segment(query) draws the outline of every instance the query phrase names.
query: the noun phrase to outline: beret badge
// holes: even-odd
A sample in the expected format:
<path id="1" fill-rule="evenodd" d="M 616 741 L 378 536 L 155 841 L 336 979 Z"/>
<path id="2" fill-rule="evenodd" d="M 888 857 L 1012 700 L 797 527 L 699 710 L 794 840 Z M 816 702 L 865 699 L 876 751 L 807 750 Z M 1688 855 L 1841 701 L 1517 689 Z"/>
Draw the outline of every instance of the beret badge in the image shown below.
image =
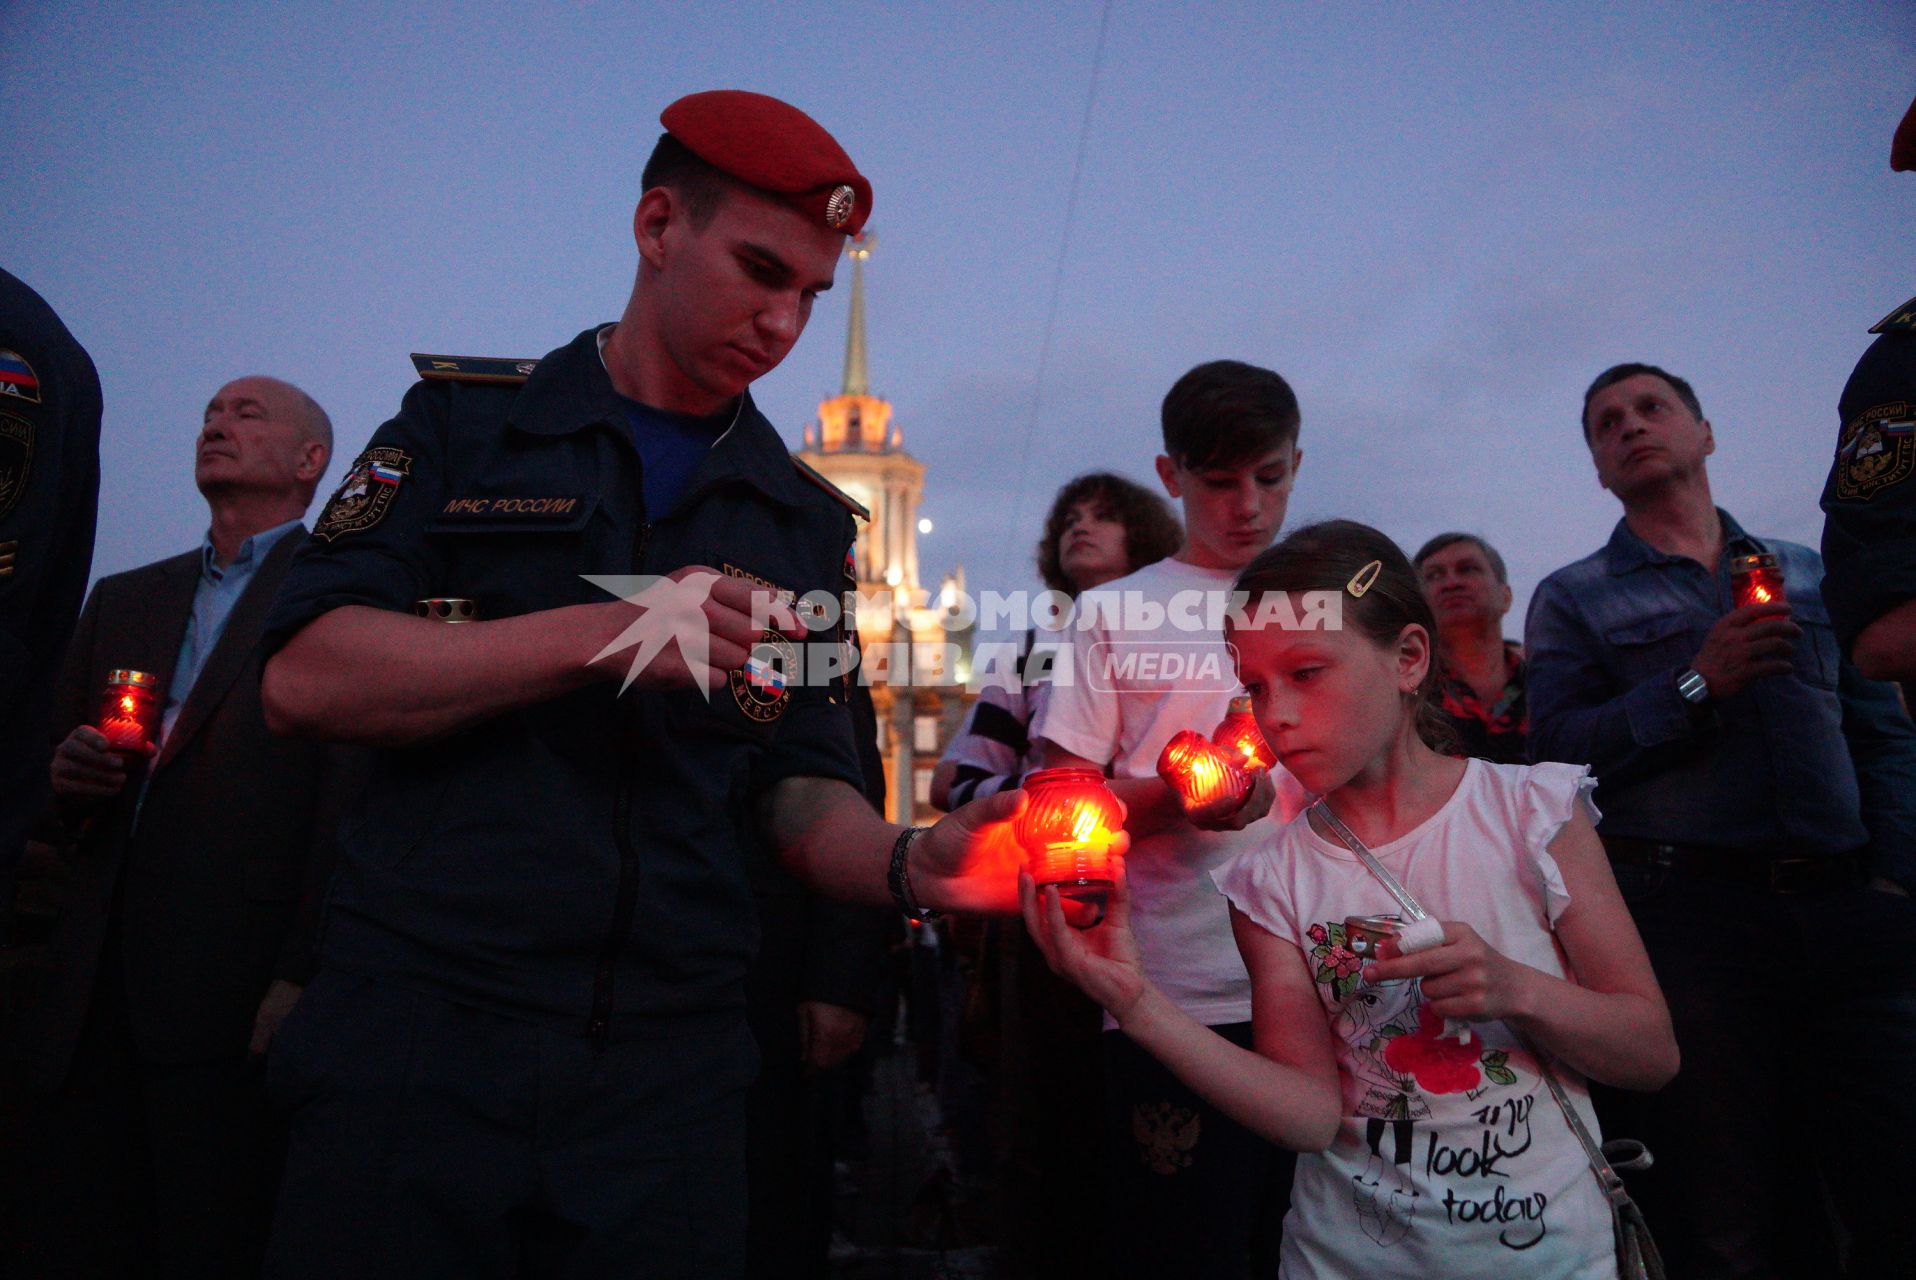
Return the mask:
<path id="1" fill-rule="evenodd" d="M 850 219 L 856 208 L 856 194 L 851 186 L 840 184 L 831 192 L 825 204 L 824 217 L 827 224 L 834 229 L 842 228 Z"/>

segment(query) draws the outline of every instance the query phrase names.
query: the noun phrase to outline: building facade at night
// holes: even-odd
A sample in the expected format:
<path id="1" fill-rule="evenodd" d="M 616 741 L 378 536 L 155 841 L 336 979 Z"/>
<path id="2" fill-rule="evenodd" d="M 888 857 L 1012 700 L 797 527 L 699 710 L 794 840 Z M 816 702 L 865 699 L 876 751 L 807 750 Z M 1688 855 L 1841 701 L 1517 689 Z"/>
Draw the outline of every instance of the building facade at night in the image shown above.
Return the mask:
<path id="1" fill-rule="evenodd" d="M 841 391 L 820 404 L 816 421 L 805 428 L 799 457 L 868 510 L 870 519 L 859 522 L 853 557 L 859 599 L 858 629 L 878 719 L 881 753 L 886 763 L 889 818 L 900 823 L 924 822 L 936 816 L 929 802 L 930 774 L 974 697 L 967 692 L 973 628 L 946 628 L 944 610 L 965 592 L 962 566 L 945 576 L 935 594 L 921 584 L 918 548 L 926 466 L 906 451 L 891 403 L 871 392 L 866 341 L 864 267 L 876 243 L 869 230 L 847 242 L 852 271 L 850 317 Z"/>

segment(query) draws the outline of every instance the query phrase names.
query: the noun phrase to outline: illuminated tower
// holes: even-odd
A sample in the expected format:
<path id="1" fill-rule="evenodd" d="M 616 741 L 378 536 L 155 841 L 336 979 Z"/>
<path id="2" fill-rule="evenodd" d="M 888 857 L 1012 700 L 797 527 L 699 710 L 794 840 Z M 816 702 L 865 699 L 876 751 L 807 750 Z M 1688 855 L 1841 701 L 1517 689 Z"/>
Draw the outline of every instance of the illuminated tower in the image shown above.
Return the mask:
<path id="1" fill-rule="evenodd" d="M 869 229 L 847 243 L 853 273 L 842 391 L 820 403 L 817 422 L 805 428 L 799 457 L 868 509 L 872 518 L 859 525 L 854 557 L 860 597 L 885 601 L 888 607 L 860 609 L 860 642 L 868 656 L 883 652 L 893 658 L 888 680 L 871 685 L 887 772 L 890 817 L 907 823 L 928 816 L 929 773 L 971 700 L 961 683 L 969 674 L 970 630 L 947 632 L 919 578 L 918 539 L 925 464 L 906 452 L 890 402 L 871 394 L 867 351 L 863 270 L 877 242 Z M 964 590 L 961 567 L 941 583 L 937 604 Z"/>

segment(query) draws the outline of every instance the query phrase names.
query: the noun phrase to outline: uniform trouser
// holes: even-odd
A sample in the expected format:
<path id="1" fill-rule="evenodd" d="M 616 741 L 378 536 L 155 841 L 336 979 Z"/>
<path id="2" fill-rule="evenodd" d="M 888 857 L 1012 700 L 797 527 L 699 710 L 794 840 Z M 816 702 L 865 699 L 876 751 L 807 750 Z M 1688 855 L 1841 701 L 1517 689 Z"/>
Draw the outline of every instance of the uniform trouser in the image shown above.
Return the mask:
<path id="1" fill-rule="evenodd" d="M 258 1275 L 283 1148 L 283 1129 L 265 1105 L 260 1064 L 241 1055 L 183 1063 L 159 1063 L 139 1056 L 129 1028 L 118 948 L 109 945 L 68 1077 L 59 1091 L 33 1101 L 26 1140 L 33 1153 L 34 1172 L 21 1213 L 28 1274 L 47 1277 L 80 1276 L 190 1277 L 205 1280 Z"/>
<path id="2" fill-rule="evenodd" d="M 1283 1217 L 1287 1209 L 1296 1156 L 1247 1130 L 1209 1104 L 1120 1031 L 1104 1032 L 1107 1144 L 1110 1175 L 1110 1248 L 1116 1275 L 1144 1280 L 1222 1280 L 1275 1274 Z M 1251 1047 L 1251 1024 L 1239 1023 L 1211 1028 L 1241 1047 Z"/>
<path id="3" fill-rule="evenodd" d="M 1672 1084 L 1653 1096 L 1594 1090 L 1605 1136 L 1640 1138 L 1656 1157 L 1653 1169 L 1625 1174 L 1674 1277 L 1782 1277 L 1809 1280 L 1838 1275 L 1831 1209 L 1849 1236 L 1850 1276 L 1900 1275 L 1916 1251 L 1916 1220 L 1907 1199 L 1916 1178 L 1916 901 L 1857 887 L 1794 897 L 1647 868 L 1620 866 L 1615 870 L 1670 1006 L 1683 1065 Z"/>
<path id="4" fill-rule="evenodd" d="M 315 979 L 277 1037 L 269 1062 L 269 1092 L 291 1111 L 291 1145 L 268 1257 L 268 1276 L 454 1278 L 533 1276 L 693 1280 L 733 1277 L 742 1271 L 744 1223 L 744 1093 L 757 1064 L 742 1014 L 690 1020 L 673 1035 L 653 1027 L 615 1031 L 603 1049 L 576 1028 L 531 1024 L 367 978 L 326 969 Z"/>
<path id="5" fill-rule="evenodd" d="M 757 1280 L 820 1280 L 828 1275 L 834 1204 L 832 1125 L 840 1088 L 848 1087 L 845 1068 L 813 1073 L 803 1065 L 798 1012 L 805 978 L 806 911 L 801 900 L 760 899 L 761 946 L 747 985 L 750 1024 L 760 1052 L 762 1070 L 747 1095 L 749 1215 L 747 1274 Z"/>

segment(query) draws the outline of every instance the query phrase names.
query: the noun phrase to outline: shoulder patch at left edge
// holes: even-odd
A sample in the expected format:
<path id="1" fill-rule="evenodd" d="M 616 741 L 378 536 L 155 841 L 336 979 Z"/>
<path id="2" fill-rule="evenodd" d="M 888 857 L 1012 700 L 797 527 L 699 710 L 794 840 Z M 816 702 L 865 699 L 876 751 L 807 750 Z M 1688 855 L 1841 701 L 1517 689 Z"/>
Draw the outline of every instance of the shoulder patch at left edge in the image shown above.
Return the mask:
<path id="1" fill-rule="evenodd" d="M 796 455 L 790 455 L 790 460 L 800 476 L 817 486 L 837 502 L 845 507 L 856 517 L 869 523 L 871 516 L 869 510 Z"/>
<path id="2" fill-rule="evenodd" d="M 1869 330 L 1873 335 L 1891 331 L 1916 331 L 1916 298 L 1912 298 L 1880 321 Z"/>
<path id="3" fill-rule="evenodd" d="M 1916 471 L 1916 403 L 1896 401 L 1872 407 L 1844 426 L 1836 456 L 1834 498 L 1842 502 L 1870 502 L 1880 491 L 1901 483 Z"/>
<path id="4" fill-rule="evenodd" d="M 411 359 L 420 378 L 430 380 L 512 384 L 523 383 L 537 367 L 539 359 L 472 357 L 411 353 Z"/>

